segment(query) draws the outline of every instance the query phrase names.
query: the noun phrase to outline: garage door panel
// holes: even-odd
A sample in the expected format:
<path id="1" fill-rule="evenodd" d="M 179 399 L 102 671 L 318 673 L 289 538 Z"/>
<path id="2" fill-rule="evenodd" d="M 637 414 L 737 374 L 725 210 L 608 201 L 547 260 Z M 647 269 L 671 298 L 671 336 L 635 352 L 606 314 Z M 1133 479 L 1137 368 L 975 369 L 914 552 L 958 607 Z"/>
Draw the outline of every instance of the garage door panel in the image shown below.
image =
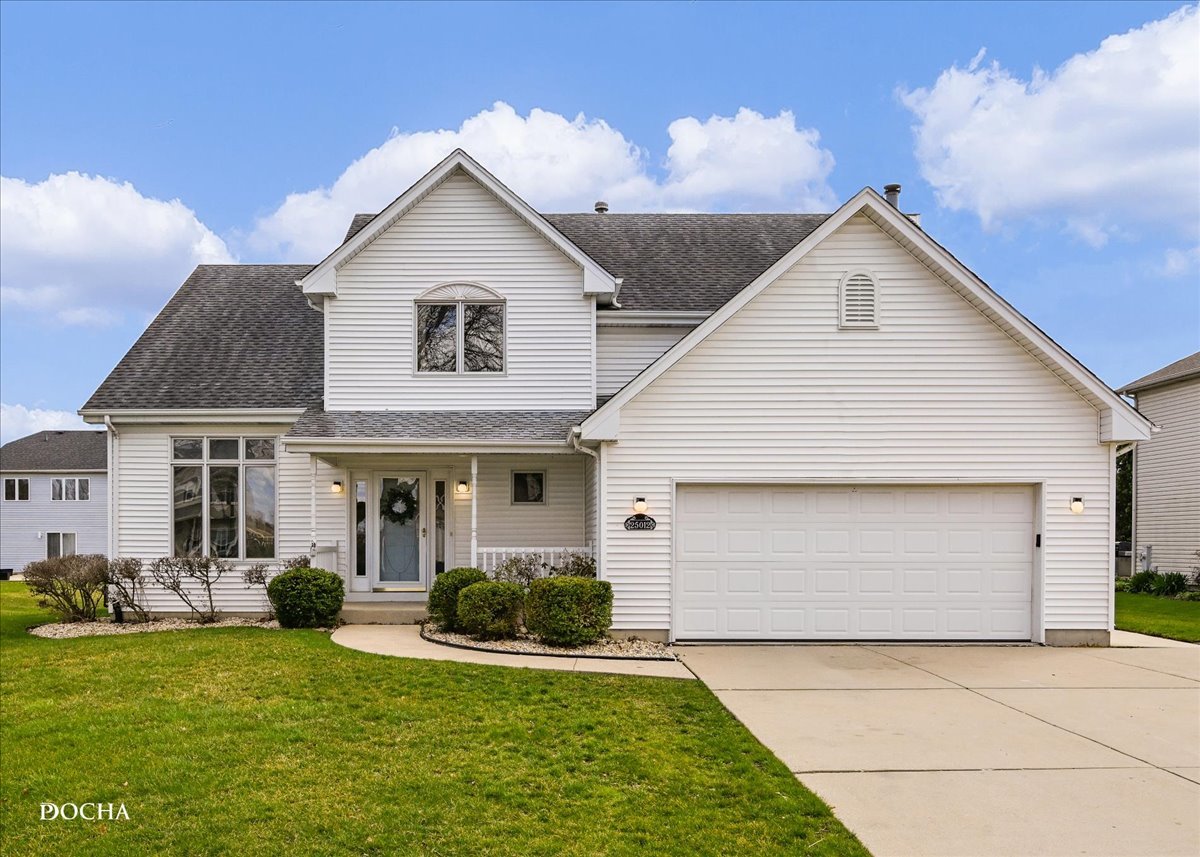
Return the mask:
<path id="1" fill-rule="evenodd" d="M 675 637 L 687 639 L 1029 639 L 1031 631 L 1031 588 L 1034 538 L 1032 488 L 1024 486 L 875 487 L 865 489 L 837 486 L 680 486 L 676 543 Z"/>

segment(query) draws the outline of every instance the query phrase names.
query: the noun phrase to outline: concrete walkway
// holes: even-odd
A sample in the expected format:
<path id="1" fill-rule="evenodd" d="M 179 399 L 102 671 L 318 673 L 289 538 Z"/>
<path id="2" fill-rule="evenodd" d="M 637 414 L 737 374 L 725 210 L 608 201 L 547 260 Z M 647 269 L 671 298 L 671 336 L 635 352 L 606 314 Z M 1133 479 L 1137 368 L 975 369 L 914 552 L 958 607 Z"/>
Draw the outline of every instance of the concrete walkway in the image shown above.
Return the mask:
<path id="1" fill-rule="evenodd" d="M 331 637 L 334 642 L 349 648 L 381 655 L 488 665 L 566 671 L 666 677 L 692 680 L 696 677 L 678 661 L 648 661 L 520 655 L 473 651 L 436 644 L 423 639 L 416 625 L 345 625 L 337 629 Z"/>
<path id="2" fill-rule="evenodd" d="M 983 857 L 1017 855 L 1200 855 L 1200 646 L 1158 644 L 1102 649 L 978 646 L 683 646 L 678 652 L 735 716 L 826 801 L 876 857 L 930 855 Z"/>

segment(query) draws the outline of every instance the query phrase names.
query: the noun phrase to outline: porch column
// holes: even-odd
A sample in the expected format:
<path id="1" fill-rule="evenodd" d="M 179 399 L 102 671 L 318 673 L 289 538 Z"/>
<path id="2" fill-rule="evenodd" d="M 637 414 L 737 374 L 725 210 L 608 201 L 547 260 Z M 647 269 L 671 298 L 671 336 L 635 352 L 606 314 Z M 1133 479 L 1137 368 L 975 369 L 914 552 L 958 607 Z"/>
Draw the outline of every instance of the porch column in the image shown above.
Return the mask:
<path id="1" fill-rule="evenodd" d="M 315 455 L 310 454 L 310 558 L 314 561 L 317 545 L 317 502 L 316 497 L 318 464 Z"/>
<path id="2" fill-rule="evenodd" d="M 478 460 L 477 455 L 472 455 L 471 462 L 471 566 L 475 566 L 478 560 L 477 521 L 477 502 L 478 490 L 477 486 Z"/>

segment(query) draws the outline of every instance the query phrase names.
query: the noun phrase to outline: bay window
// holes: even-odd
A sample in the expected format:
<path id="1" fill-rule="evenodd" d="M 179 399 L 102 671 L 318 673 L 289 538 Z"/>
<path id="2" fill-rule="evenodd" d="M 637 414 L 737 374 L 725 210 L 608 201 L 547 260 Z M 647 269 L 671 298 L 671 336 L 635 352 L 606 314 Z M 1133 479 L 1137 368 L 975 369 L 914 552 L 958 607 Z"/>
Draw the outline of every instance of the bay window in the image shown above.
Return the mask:
<path id="1" fill-rule="evenodd" d="M 276 439 L 267 437 L 172 438 L 173 505 L 172 510 L 172 552 L 174 556 L 209 556 L 226 559 L 272 559 L 276 557 Z"/>

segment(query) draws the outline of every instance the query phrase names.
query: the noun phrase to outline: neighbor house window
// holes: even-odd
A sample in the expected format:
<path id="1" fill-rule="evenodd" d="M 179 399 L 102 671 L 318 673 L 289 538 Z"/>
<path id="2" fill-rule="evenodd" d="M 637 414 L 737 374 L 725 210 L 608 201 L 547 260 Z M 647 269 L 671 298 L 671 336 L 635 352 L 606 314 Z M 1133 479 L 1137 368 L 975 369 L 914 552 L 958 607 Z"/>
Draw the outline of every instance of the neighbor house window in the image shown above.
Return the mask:
<path id="1" fill-rule="evenodd" d="M 512 474 L 512 504 L 545 504 L 545 472 L 515 471 Z"/>
<path id="2" fill-rule="evenodd" d="M 76 534 L 72 532 L 46 532 L 46 557 L 50 559 L 76 554 Z"/>
<path id="3" fill-rule="evenodd" d="M 416 329 L 415 334 L 416 368 L 419 373 L 501 373 L 505 371 L 505 304 L 502 298 L 484 287 L 471 284 L 455 284 L 430 290 L 417 302 L 415 307 Z"/>
<path id="4" fill-rule="evenodd" d="M 276 439 L 267 437 L 172 438 L 172 470 L 173 490 L 172 513 L 172 551 L 175 556 L 209 556 L 227 559 L 273 559 L 276 555 Z"/>
<path id="5" fill-rule="evenodd" d="M 4 478 L 4 490 L 3 497 L 5 501 L 28 501 L 30 496 L 29 493 L 29 478 L 14 477 L 16 478 Z"/>
<path id="6" fill-rule="evenodd" d="M 90 499 L 90 478 L 52 478 L 51 483 L 51 501 L 86 501 Z"/>

